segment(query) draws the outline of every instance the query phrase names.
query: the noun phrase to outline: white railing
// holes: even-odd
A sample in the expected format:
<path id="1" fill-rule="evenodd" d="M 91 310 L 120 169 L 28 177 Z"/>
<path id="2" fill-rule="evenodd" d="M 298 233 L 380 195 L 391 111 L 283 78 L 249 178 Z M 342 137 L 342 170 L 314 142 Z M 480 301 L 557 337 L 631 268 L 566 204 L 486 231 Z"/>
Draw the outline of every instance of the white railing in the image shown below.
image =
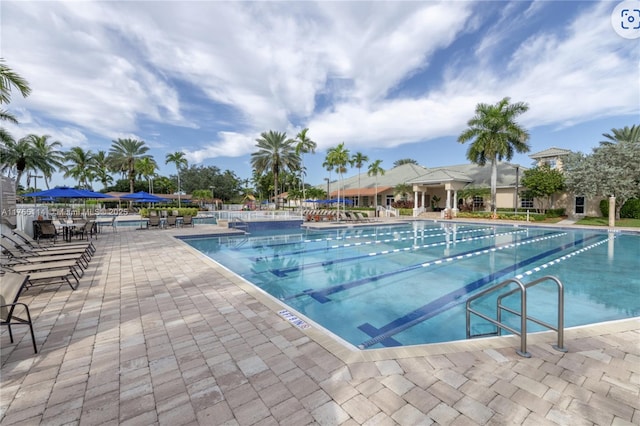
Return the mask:
<path id="1" fill-rule="evenodd" d="M 233 221 L 235 218 L 243 221 L 253 221 L 260 220 L 264 221 L 271 220 L 302 220 L 303 217 L 300 211 L 278 210 L 260 211 L 229 211 L 225 210 L 223 211 L 216 211 L 204 213 L 200 212 L 197 217 L 213 217 L 219 220 Z"/>

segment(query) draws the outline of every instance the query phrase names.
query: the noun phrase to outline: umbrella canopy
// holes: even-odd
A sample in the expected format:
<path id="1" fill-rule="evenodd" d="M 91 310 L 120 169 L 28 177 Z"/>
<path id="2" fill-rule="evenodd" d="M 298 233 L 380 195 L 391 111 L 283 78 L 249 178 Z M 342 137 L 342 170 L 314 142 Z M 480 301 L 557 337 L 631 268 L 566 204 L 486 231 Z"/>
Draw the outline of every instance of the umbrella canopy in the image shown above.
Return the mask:
<path id="1" fill-rule="evenodd" d="M 112 198 L 111 196 L 104 194 L 87 190 L 78 189 L 62 186 L 64 187 L 57 187 L 47 190 L 23 194 L 24 197 L 42 197 L 65 198 Z"/>
<path id="2" fill-rule="evenodd" d="M 131 200 L 142 202 L 148 202 L 152 203 L 159 202 L 164 202 L 168 200 L 148 193 L 144 191 L 139 191 L 139 192 L 128 194 L 120 197 L 120 199 Z"/>

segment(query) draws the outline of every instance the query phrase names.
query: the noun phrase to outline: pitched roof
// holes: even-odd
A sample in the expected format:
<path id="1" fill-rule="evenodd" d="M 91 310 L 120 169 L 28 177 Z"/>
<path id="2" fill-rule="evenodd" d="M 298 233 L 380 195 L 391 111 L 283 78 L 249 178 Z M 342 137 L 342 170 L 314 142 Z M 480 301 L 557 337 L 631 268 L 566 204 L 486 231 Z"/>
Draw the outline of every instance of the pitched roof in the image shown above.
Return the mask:
<path id="1" fill-rule="evenodd" d="M 529 158 L 536 159 L 565 156 L 573 152 L 570 150 L 552 147 L 530 155 L 529 154 Z"/>

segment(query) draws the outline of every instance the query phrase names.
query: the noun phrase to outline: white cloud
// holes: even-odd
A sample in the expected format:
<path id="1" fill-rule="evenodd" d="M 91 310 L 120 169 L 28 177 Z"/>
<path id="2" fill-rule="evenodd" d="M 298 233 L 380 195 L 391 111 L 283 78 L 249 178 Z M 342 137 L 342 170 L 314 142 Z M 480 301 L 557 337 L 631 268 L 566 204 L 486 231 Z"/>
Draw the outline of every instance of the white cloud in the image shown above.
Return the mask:
<path id="1" fill-rule="evenodd" d="M 530 18 L 552 11 L 551 3 L 535 2 L 526 7 L 516 3 L 505 3 L 497 22 L 491 23 L 480 2 L 189 2 L 4 2 L 2 7 L 3 54 L 10 65 L 30 81 L 34 94 L 25 100 L 15 98 L 10 109 L 23 108 L 27 115 L 47 119 L 33 119 L 20 128 L 53 135 L 52 121 L 64 122 L 60 138 L 87 147 L 90 133 L 109 139 L 138 135 L 152 146 L 174 151 L 162 129 L 207 129 L 198 140 L 212 140 L 205 146 L 195 146 L 179 136 L 189 162 L 198 163 L 210 158 L 243 156 L 253 151 L 256 137 L 264 130 L 286 130 L 292 137 L 300 126 L 308 127 L 320 151 L 343 141 L 352 147 L 381 148 L 459 134 L 478 102 L 495 102 L 505 96 L 532 105 L 523 119 L 528 126 L 573 123 L 613 114 L 631 114 L 638 111 L 638 52 L 629 41 L 617 37 L 609 26 L 609 2 L 583 5 L 569 28 L 538 28 L 523 42 L 513 39 L 518 13 Z M 442 82 L 438 87 L 401 97 L 389 96 L 402 82 L 416 75 Z M 445 52 L 449 67 L 437 68 L 434 61 Z M 318 112 L 318 98 L 330 99 L 326 109 Z M 233 118 L 216 116 L 231 109 Z M 456 42 L 458 50 L 450 52 L 446 49 Z"/>

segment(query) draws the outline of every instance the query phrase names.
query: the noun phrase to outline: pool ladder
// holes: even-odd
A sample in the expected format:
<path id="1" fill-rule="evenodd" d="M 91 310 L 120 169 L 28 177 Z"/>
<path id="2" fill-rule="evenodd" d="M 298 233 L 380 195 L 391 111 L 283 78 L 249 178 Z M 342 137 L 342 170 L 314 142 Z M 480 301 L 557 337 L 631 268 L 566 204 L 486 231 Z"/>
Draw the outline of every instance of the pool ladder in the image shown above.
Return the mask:
<path id="1" fill-rule="evenodd" d="M 518 278 L 512 278 L 495 285 L 469 298 L 466 303 L 466 334 L 467 338 L 479 337 L 491 335 L 502 335 L 502 330 L 504 329 L 509 331 L 515 335 L 520 336 L 520 349 L 516 351 L 519 355 L 529 358 L 531 356 L 527 351 L 527 321 L 531 321 L 549 329 L 557 332 L 557 345 L 553 345 L 553 348 L 562 352 L 567 352 L 563 345 L 564 325 L 564 289 L 562 284 L 558 278 L 548 275 L 528 283 L 524 285 Z M 553 281 L 557 288 L 558 302 L 557 323 L 555 327 L 543 321 L 527 315 L 527 290 L 532 287 L 546 281 Z M 472 302 L 489 294 L 497 291 L 513 283 L 518 287 L 503 294 L 499 295 L 496 301 L 496 319 L 492 318 L 470 307 Z M 491 323 L 496 326 L 496 331 L 492 333 L 478 334 L 472 334 L 470 325 L 471 321 L 471 314 L 476 315 Z M 521 308 L 521 312 L 503 305 L 502 302 L 504 298 L 516 293 L 520 291 Z M 502 310 L 520 317 L 520 331 L 513 328 L 502 322 Z"/>

